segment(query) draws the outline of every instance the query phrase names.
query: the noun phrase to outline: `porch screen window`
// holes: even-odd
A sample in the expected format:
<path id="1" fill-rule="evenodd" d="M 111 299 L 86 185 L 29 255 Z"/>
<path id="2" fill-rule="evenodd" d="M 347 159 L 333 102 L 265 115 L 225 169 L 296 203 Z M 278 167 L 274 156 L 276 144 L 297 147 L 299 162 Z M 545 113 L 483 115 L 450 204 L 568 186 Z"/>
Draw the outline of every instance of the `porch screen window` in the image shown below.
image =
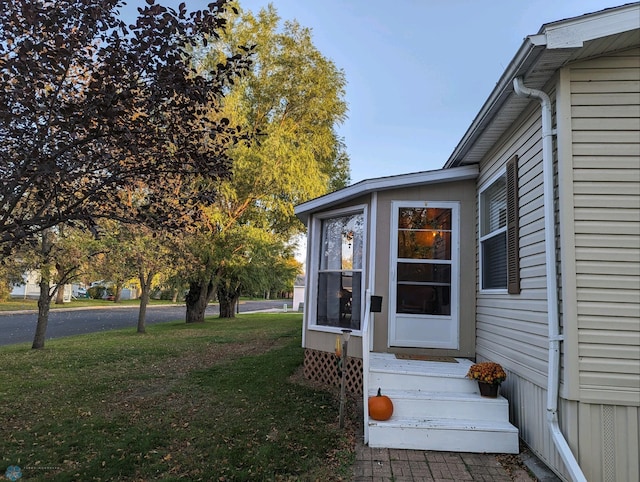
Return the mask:
<path id="1" fill-rule="evenodd" d="M 488 290 L 497 289 L 508 289 L 508 293 L 520 293 L 520 287 L 518 242 L 517 203 L 517 156 L 508 162 L 506 172 L 493 182 L 480 193 L 480 231 L 481 283 L 482 289 Z"/>
<path id="2" fill-rule="evenodd" d="M 443 208 L 401 207 L 398 214 L 398 234 L 396 312 L 406 314 L 437 315 L 451 316 L 452 248 L 452 210 Z"/>
<path id="3" fill-rule="evenodd" d="M 359 330 L 361 318 L 362 266 L 364 217 L 362 213 L 356 213 L 322 220 L 321 227 L 321 244 L 318 277 L 317 306 L 317 325 Z"/>

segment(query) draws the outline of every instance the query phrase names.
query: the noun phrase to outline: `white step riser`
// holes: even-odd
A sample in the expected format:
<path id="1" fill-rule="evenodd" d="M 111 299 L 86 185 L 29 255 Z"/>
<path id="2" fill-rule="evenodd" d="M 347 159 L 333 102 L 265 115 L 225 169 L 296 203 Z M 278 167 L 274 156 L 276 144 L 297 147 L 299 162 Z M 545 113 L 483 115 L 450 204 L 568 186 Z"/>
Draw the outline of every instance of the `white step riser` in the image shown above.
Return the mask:
<path id="1" fill-rule="evenodd" d="M 519 452 L 518 432 L 499 432 L 450 430 L 415 428 L 372 426 L 369 429 L 369 447 L 377 447 L 418 450 L 426 450 L 479 453 L 510 453 L 515 454 Z"/>
<path id="2" fill-rule="evenodd" d="M 394 407 L 394 416 L 401 418 L 459 419 L 474 419 L 492 421 L 507 421 L 509 416 L 508 409 L 508 402 L 502 398 L 494 400 L 475 399 L 461 400 L 452 400 L 432 398 L 428 399 L 420 399 L 416 398 L 410 399 L 393 397 L 392 400 Z"/>
<path id="3" fill-rule="evenodd" d="M 412 374 L 403 374 L 382 372 L 371 370 L 369 378 L 369 388 L 376 391 L 381 387 L 383 394 L 385 390 L 405 390 L 409 389 L 429 392 L 473 393 L 478 391 L 477 383 L 471 380 L 464 378 L 449 378 L 433 376 Z"/>
<path id="4" fill-rule="evenodd" d="M 508 401 L 502 397 L 490 400 L 479 396 L 477 382 L 465 377 L 471 363 L 468 359 L 459 359 L 457 364 L 399 360 L 388 354 L 372 354 L 368 378 L 370 395 L 375 395 L 379 386 L 394 402 L 394 414 L 388 422 L 369 421 L 369 445 L 373 447 L 424 450 L 488 453 L 519 453 L 518 430 L 509 423 Z"/>

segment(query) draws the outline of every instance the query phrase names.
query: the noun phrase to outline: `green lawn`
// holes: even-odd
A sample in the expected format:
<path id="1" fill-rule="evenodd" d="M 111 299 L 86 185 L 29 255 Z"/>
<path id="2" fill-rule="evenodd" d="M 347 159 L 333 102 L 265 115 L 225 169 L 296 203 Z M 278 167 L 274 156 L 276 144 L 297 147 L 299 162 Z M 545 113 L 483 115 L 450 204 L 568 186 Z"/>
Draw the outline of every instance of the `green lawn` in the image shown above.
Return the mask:
<path id="1" fill-rule="evenodd" d="M 0 438 L 2 442 L 0 474 L 10 465 L 21 466 L 25 480 L 90 481 L 249 480 L 348 480 L 353 460 L 355 409 L 351 407 L 346 431 L 337 428 L 338 402 L 335 391 L 324 391 L 300 380 L 299 371 L 304 351 L 300 348 L 301 314 L 246 314 L 233 319 L 210 318 L 203 324 L 168 323 L 149 326 L 147 335 L 138 335 L 131 329 L 47 341 L 47 349 L 36 352 L 24 344 L 0 348 Z"/>

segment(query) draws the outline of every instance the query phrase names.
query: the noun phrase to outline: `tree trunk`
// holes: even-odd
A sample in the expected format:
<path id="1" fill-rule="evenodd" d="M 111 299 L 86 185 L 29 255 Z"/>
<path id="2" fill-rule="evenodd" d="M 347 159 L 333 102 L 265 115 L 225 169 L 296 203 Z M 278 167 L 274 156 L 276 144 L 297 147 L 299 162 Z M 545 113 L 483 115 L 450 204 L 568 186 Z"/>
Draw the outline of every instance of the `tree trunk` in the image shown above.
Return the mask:
<path id="1" fill-rule="evenodd" d="M 199 281 L 194 281 L 190 283 L 189 291 L 185 299 L 186 305 L 186 323 L 197 323 L 204 322 L 205 312 L 206 308 L 214 293 L 214 286 L 211 280 L 207 282 Z"/>
<path id="2" fill-rule="evenodd" d="M 123 287 L 124 286 L 120 283 L 116 283 L 115 286 L 114 299 L 114 303 L 119 303 L 121 300 L 121 295 Z"/>
<path id="3" fill-rule="evenodd" d="M 146 310 L 150 297 L 151 286 L 151 282 L 153 278 L 153 273 L 148 273 L 146 277 L 143 272 L 139 272 L 139 278 L 142 290 L 141 291 L 139 313 L 137 327 L 137 333 L 146 333 L 145 323 L 146 315 Z"/>
<path id="4" fill-rule="evenodd" d="M 48 316 L 52 297 L 56 294 L 57 290 L 50 294 L 51 267 L 46 260 L 48 260 L 53 246 L 53 239 L 50 230 L 45 230 L 42 234 L 42 238 L 40 247 L 40 251 L 45 261 L 40 266 L 40 273 L 38 307 L 38 318 L 33 342 L 32 349 L 39 349 L 44 348 L 46 331 L 48 322 Z"/>
<path id="5" fill-rule="evenodd" d="M 55 304 L 63 304 L 64 302 L 64 285 L 62 286 L 58 285 L 56 293 L 56 299 Z"/>
<path id="6" fill-rule="evenodd" d="M 49 281 L 46 279 L 41 279 L 39 285 L 40 289 L 40 293 L 38 301 L 38 316 L 36 330 L 32 346 L 32 349 L 40 349 L 45 347 L 45 338 L 48 321 L 48 317 L 51 299 Z"/>
<path id="7" fill-rule="evenodd" d="M 220 306 L 220 318 L 235 318 L 235 309 L 239 298 L 239 294 L 237 291 L 227 288 L 224 283 L 221 283 L 218 288 L 217 292 Z"/>

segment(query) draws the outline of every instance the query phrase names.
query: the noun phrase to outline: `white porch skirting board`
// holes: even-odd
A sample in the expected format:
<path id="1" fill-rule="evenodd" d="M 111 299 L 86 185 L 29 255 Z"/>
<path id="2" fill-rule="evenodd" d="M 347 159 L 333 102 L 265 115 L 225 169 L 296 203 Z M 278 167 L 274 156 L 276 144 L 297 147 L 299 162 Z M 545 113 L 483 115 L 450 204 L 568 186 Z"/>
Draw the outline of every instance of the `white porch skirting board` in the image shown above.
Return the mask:
<path id="1" fill-rule="evenodd" d="M 495 399 L 481 397 L 476 382 L 465 377 L 472 362 L 465 359 L 457 359 L 458 363 L 453 363 L 411 360 L 397 360 L 393 354 L 371 353 L 370 358 L 369 380 L 370 396 L 375 395 L 379 387 L 394 403 L 394 413 L 390 420 L 384 422 L 369 420 L 369 443 L 370 447 L 485 453 L 519 453 L 518 429 L 509 423 L 508 401 L 502 395 Z"/>

